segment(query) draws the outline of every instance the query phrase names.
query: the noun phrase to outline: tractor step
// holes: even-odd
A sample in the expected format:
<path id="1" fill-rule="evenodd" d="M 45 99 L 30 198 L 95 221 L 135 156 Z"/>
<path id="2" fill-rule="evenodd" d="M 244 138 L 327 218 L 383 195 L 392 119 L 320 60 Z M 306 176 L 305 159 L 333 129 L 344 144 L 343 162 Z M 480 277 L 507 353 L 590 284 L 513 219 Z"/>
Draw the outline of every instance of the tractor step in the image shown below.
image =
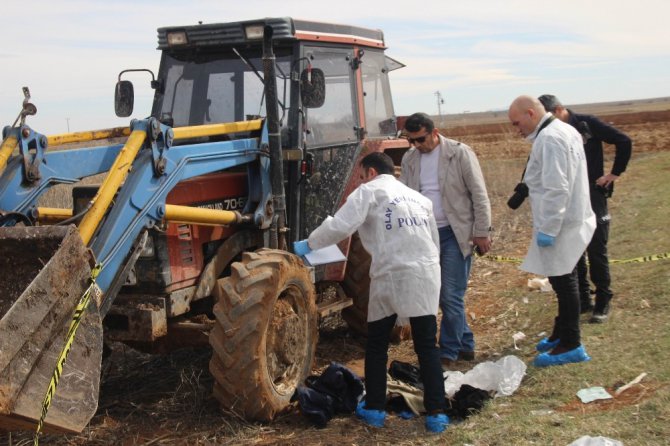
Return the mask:
<path id="1" fill-rule="evenodd" d="M 346 296 L 344 292 L 339 285 L 336 288 L 337 298 L 324 302 L 320 303 L 317 307 L 317 312 L 320 317 L 324 317 L 334 313 L 340 311 L 345 308 L 349 307 L 353 305 L 353 300 Z"/>

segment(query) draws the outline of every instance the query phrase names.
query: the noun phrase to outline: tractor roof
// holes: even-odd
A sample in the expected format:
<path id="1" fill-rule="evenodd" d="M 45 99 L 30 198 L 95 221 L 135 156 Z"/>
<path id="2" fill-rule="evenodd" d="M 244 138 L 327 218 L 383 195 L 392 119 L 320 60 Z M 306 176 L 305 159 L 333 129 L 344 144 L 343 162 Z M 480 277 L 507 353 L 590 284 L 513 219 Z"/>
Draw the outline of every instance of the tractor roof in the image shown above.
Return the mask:
<path id="1" fill-rule="evenodd" d="M 273 39 L 281 41 L 292 41 L 299 40 L 321 42 L 331 42 L 381 48 L 385 48 L 383 34 L 381 30 L 338 24 L 295 19 L 288 17 L 281 18 L 266 18 L 236 22 L 164 27 L 158 29 L 158 50 L 198 48 L 254 43 L 262 41 L 262 34 L 258 35 L 258 30 L 262 30 L 266 26 L 271 26 L 273 30 Z M 180 35 L 174 39 L 168 37 L 174 36 Z M 255 29 L 257 34 L 252 34 Z"/>

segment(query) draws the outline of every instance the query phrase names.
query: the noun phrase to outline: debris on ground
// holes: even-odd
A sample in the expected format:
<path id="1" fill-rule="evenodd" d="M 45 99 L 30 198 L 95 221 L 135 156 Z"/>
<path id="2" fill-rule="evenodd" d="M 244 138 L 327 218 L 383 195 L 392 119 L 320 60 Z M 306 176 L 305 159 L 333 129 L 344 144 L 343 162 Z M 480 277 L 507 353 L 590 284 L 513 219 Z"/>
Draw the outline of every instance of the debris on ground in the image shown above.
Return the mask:
<path id="1" fill-rule="evenodd" d="M 464 374 L 459 371 L 449 371 L 445 372 L 445 392 L 448 397 L 452 397 L 462 385 L 466 384 L 479 389 L 495 392 L 495 397 L 504 396 L 509 396 L 514 393 L 519 386 L 525 374 L 527 366 L 522 360 L 513 355 L 508 355 L 494 362 L 486 361 L 478 364 L 472 369 Z"/>
<path id="2" fill-rule="evenodd" d="M 574 442 L 569 444 L 568 446 L 623 446 L 623 443 L 617 440 L 612 439 L 605 437 L 599 436 L 597 437 L 583 436 Z"/>
<path id="3" fill-rule="evenodd" d="M 635 385 L 639 383 L 646 377 L 647 373 L 646 372 L 639 375 L 635 378 L 635 379 L 624 385 L 615 390 L 615 396 L 617 396 L 628 389 Z"/>
<path id="4" fill-rule="evenodd" d="M 604 388 L 599 386 L 581 389 L 577 392 L 577 395 L 584 404 L 587 404 L 594 401 L 599 400 L 604 400 L 613 398 Z"/>

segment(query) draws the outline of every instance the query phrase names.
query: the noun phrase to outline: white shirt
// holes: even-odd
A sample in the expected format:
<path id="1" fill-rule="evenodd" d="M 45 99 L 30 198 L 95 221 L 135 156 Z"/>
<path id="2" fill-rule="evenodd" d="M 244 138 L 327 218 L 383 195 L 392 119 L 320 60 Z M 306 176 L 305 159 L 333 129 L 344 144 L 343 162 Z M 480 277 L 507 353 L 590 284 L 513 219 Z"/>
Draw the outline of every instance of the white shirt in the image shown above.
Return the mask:
<path id="1" fill-rule="evenodd" d="M 367 321 L 375 321 L 397 313 L 397 325 L 405 325 L 411 317 L 437 314 L 440 287 L 439 238 L 430 200 L 397 180 L 391 175 L 380 175 L 367 183 L 361 185 L 350 194 L 344 204 L 333 217 L 329 217 L 310 234 L 308 241 L 311 249 L 319 249 L 338 242 L 358 230 L 362 244 L 371 255 L 369 304 Z"/>
<path id="2" fill-rule="evenodd" d="M 440 164 L 440 152 L 437 147 L 427 153 L 420 153 L 420 192 L 425 196 L 429 198 L 433 204 L 433 212 L 438 228 L 449 226 L 449 222 L 442 206 L 442 197 L 440 191 L 438 171 Z"/>

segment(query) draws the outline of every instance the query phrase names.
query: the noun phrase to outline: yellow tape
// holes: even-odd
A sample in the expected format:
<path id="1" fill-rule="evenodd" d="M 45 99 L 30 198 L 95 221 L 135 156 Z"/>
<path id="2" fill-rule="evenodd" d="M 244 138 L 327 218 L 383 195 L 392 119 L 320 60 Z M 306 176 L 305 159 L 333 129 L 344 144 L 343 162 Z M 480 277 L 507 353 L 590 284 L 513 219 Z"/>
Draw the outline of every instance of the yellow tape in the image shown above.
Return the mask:
<path id="1" fill-rule="evenodd" d="M 82 316 L 88 305 L 92 291 L 96 288 L 95 280 L 102 269 L 102 265 L 98 264 L 91 270 L 90 283 L 76 306 L 66 337 L 66 342 L 58 358 L 56 366 L 54 370 L 45 396 L 42 405 L 42 409 L 40 419 L 37 426 L 34 438 L 34 446 L 38 446 L 39 440 L 39 435 L 56 390 L 65 363 L 73 343 L 75 334 L 80 324 Z"/>
<path id="2" fill-rule="evenodd" d="M 642 263 L 647 262 L 662 260 L 670 258 L 670 253 L 666 252 L 663 253 L 640 257 L 628 259 L 620 260 L 609 260 L 610 265 L 611 264 Z M 502 256 L 487 255 L 479 257 L 494 261 L 510 263 L 520 263 L 524 260 L 520 258 Z"/>
<path id="3" fill-rule="evenodd" d="M 500 262 L 511 263 L 520 263 L 524 260 L 522 259 L 513 257 L 499 256 L 489 255 L 486 255 L 482 256 L 478 256 L 478 257 L 486 259 Z"/>
<path id="4" fill-rule="evenodd" d="M 648 262 L 666 259 L 670 258 L 670 253 L 667 252 L 665 253 L 656 254 L 648 256 L 640 257 L 624 260 L 610 260 L 609 263 L 614 264 L 633 263 Z"/>

